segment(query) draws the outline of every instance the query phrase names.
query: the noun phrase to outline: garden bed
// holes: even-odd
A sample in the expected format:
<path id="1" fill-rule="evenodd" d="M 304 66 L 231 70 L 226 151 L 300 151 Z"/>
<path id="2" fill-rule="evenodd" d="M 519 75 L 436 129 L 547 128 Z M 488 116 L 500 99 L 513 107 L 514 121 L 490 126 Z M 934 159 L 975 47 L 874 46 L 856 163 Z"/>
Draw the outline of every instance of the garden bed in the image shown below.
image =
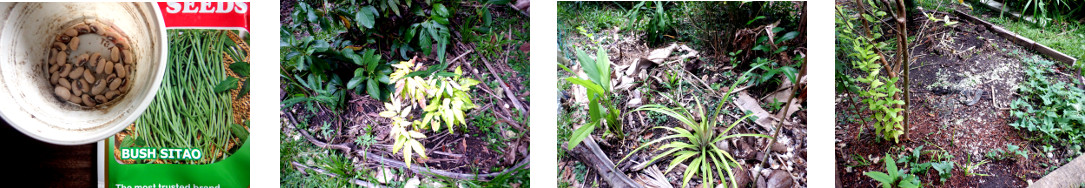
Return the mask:
<path id="1" fill-rule="evenodd" d="M 909 155 L 922 146 L 920 161 L 951 161 L 955 166 L 944 184 L 934 169 L 920 171 L 917 175 L 923 184 L 956 187 L 1024 187 L 1067 161 L 1061 159 L 1073 158 L 1072 153 L 1063 151 L 1043 152 L 1042 143 L 1036 142 L 1032 133 L 1009 126 L 1018 119 L 1010 115 L 1011 103 L 1019 98 L 1018 90 L 1026 78 L 1024 59 L 1033 58 L 1038 55 L 1004 38 L 983 25 L 948 13 L 927 11 L 934 18 L 947 18 L 957 24 L 949 24 L 945 21 L 935 21 L 923 15 L 910 15 L 909 48 L 911 52 L 910 67 L 910 108 L 905 110 L 909 117 L 908 139 L 895 143 L 878 139 L 870 126 L 871 120 L 858 119 L 874 115 L 863 107 L 859 97 L 847 94 L 837 94 L 836 111 L 838 121 L 836 139 L 837 174 L 844 187 L 874 187 L 880 184 L 863 173 L 873 171 L 886 172 L 883 160 L 888 153 L 895 159 L 900 159 L 899 154 Z M 1030 158 L 989 159 L 987 152 L 1009 149 L 1010 145 L 1019 146 Z M 1074 72 L 1064 66 L 1056 66 L 1052 79 L 1072 84 Z M 964 170 L 967 166 L 975 167 L 972 172 L 990 176 L 967 175 Z"/>
<path id="2" fill-rule="evenodd" d="M 676 119 L 654 111 L 635 111 L 644 105 L 657 104 L 671 108 L 685 108 L 694 112 L 703 107 L 707 114 L 693 113 L 692 117 L 710 116 L 722 98 L 730 92 L 729 97 L 716 117 L 708 117 L 709 121 L 718 121 L 715 131 L 722 132 L 733 123 L 738 124 L 726 134 L 764 134 L 771 137 L 776 130 L 771 119 L 777 117 L 793 92 L 791 82 L 781 73 L 771 77 L 782 82 L 767 82 L 760 84 L 743 82 L 732 88 L 727 87 L 739 81 L 739 75 L 751 69 L 753 63 L 730 62 L 736 59 L 746 61 L 743 57 L 732 57 L 706 47 L 680 41 L 651 45 L 644 33 L 624 31 L 617 27 L 596 26 L 590 20 L 592 16 L 621 14 L 618 5 L 574 2 L 583 7 L 587 17 L 569 16 L 575 19 L 588 18 L 586 22 L 567 20 L 560 24 L 572 29 L 579 24 L 600 29 L 591 31 L 580 28 L 580 33 L 559 30 L 562 52 L 566 54 L 560 62 L 569 69 L 559 69 L 558 79 L 562 97 L 559 112 L 559 187 L 615 187 L 628 186 L 659 187 L 681 187 L 688 160 L 666 172 L 674 157 L 663 157 L 656 161 L 647 163 L 664 152 L 657 150 L 664 144 L 685 139 L 666 140 L 631 153 L 649 141 L 665 137 L 674 133 L 657 127 L 689 127 Z M 734 179 L 726 178 L 743 186 L 806 187 L 806 115 L 803 89 L 798 89 L 799 96 L 794 99 L 784 120 L 777 141 L 766 154 L 762 152 L 771 140 L 761 137 L 739 137 L 716 143 L 723 150 L 738 160 Z M 585 60 L 573 54 L 581 49 L 595 58 L 596 45 L 608 56 L 612 73 L 610 82 L 615 96 L 612 103 L 621 114 L 618 118 L 621 123 L 612 123 L 625 133 L 624 139 L 616 134 L 603 133 L 601 125 L 575 148 L 570 149 L 571 132 L 589 124 L 589 98 L 585 87 L 569 83 L 568 78 L 586 78 Z M 754 45 L 753 40 L 765 35 L 766 25 L 754 25 L 735 33 L 736 43 L 745 43 L 747 52 Z M 805 38 L 780 45 L 798 46 L 782 54 L 788 57 L 801 57 L 805 55 Z M 706 181 L 698 175 L 688 182 L 690 187 L 711 187 L 716 185 L 703 185 Z M 779 66 L 802 64 L 802 62 L 782 57 Z M 740 120 L 748 111 L 764 112 L 758 116 Z M 767 157 L 766 168 L 758 167 L 763 157 Z M 679 29 L 678 33 L 694 33 L 693 29 Z M 573 8 L 567 4 L 559 4 L 559 9 Z M 751 61 L 755 55 L 740 54 Z M 716 177 L 714 183 L 719 184 L 723 177 Z M 751 40 L 742 42 L 737 37 Z M 805 86 L 805 81 L 801 81 L 799 87 Z"/>
<path id="3" fill-rule="evenodd" d="M 345 28 L 312 24 L 298 25 L 294 19 L 298 12 L 311 11 L 321 14 L 336 14 L 341 12 L 323 10 L 343 10 L 357 7 L 317 3 L 312 6 L 295 6 L 301 2 L 283 1 L 281 11 L 283 28 L 292 27 L 322 26 L 297 30 L 292 39 L 311 37 L 322 38 L 320 42 L 333 41 L 328 52 L 312 53 L 311 58 L 323 58 L 338 68 L 310 73 L 293 65 L 281 72 L 280 100 L 284 101 L 280 113 L 282 158 L 280 174 L 284 185 L 342 187 L 348 184 L 368 186 L 465 186 L 529 186 L 530 101 L 527 42 L 528 24 L 521 24 L 527 17 L 505 5 L 483 4 L 479 2 L 448 2 L 444 3 L 414 2 L 414 7 L 427 10 L 428 17 L 414 17 L 384 8 L 375 3 L 365 5 L 379 7 L 383 12 L 373 20 L 406 30 L 441 33 L 437 35 L 404 40 L 405 35 L 384 27 L 364 28 L 368 9 L 360 9 L 358 20 L 344 20 Z M 362 60 L 376 59 L 371 67 L 392 68 L 396 71 L 366 73 L 370 83 L 352 84 L 367 67 L 354 62 L 348 49 L 353 49 Z M 422 110 L 427 103 L 449 114 L 463 112 L 459 115 L 437 116 L 444 122 L 438 131 L 418 122 L 431 111 Z M 398 130 L 415 132 L 406 134 L 424 150 L 424 156 L 408 141 L 401 151 L 393 145 L 402 138 L 393 133 Z M 419 90 L 395 83 L 398 78 L 401 83 L 416 78 L 425 82 L 411 82 L 426 86 Z M 425 92 L 426 104 L 420 103 L 411 95 L 391 92 L 414 92 Z M 434 105 L 428 102 L 435 97 L 445 97 L 443 104 Z M 288 67 L 288 54 L 282 54 L 284 67 Z M 405 162 L 403 154 L 415 151 Z M 409 125 L 395 124 L 397 117 Z M 382 79 L 391 79 L 391 83 L 381 83 Z M 339 54 L 347 54 L 344 58 L 332 57 Z M 384 92 L 386 86 L 397 90 Z M 447 46 L 440 46 L 443 40 L 447 40 Z M 312 79 L 327 75 L 327 79 Z M 424 22 L 414 18 L 426 18 Z M 357 39 L 369 37 L 369 41 Z"/>

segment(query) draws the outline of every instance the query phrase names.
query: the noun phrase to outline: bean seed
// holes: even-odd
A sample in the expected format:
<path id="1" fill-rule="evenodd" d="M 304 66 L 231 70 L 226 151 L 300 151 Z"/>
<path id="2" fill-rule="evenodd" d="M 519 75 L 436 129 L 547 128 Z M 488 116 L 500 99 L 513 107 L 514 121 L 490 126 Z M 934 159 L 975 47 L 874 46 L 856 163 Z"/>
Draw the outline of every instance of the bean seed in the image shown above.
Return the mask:
<path id="1" fill-rule="evenodd" d="M 123 52 L 124 59 L 124 63 L 128 65 L 131 65 L 134 61 L 134 57 L 131 51 L 132 50 L 126 49 Z"/>
<path id="2" fill-rule="evenodd" d="M 78 32 L 80 34 L 90 33 L 90 29 L 89 25 L 85 24 L 86 23 L 82 23 L 74 26 L 74 27 Z"/>
<path id="3" fill-rule="evenodd" d="M 113 79 L 111 83 L 110 83 L 108 88 L 111 90 L 116 90 L 120 85 L 123 79 L 117 78 L 119 79 Z"/>
<path id="4" fill-rule="evenodd" d="M 91 85 L 85 80 L 79 80 L 80 82 L 80 88 L 83 92 L 84 93 L 89 93 Z"/>
<path id="5" fill-rule="evenodd" d="M 52 84 L 58 84 L 58 79 L 60 78 L 60 74 L 52 74 L 50 78 L 51 85 Z"/>
<path id="6" fill-rule="evenodd" d="M 124 78 L 127 76 L 128 72 L 126 68 L 120 63 L 116 63 L 118 64 L 115 64 L 115 68 L 117 72 L 118 77 L 120 78 Z"/>
<path id="7" fill-rule="evenodd" d="M 64 43 L 67 43 L 70 39 L 72 37 L 62 34 L 57 36 L 57 41 Z"/>
<path id="8" fill-rule="evenodd" d="M 59 85 L 66 88 L 71 88 L 71 84 L 68 79 L 64 78 L 60 78 L 59 81 Z"/>
<path id="9" fill-rule="evenodd" d="M 120 91 L 124 91 L 125 92 L 129 91 L 129 87 L 132 85 L 126 80 L 128 79 L 124 79 L 122 83 Z"/>
<path id="10" fill-rule="evenodd" d="M 70 41 L 68 46 L 69 46 L 72 51 L 74 51 L 78 49 L 80 39 L 78 38 L 80 37 L 72 37 Z"/>
<path id="11" fill-rule="evenodd" d="M 100 35 L 101 35 L 111 42 L 115 40 L 117 37 L 116 33 L 113 29 L 109 28 L 105 28 Z"/>
<path id="12" fill-rule="evenodd" d="M 96 62 L 101 58 L 101 54 L 97 52 L 93 52 L 95 53 L 91 54 L 89 60 L 92 62 Z"/>
<path id="13" fill-rule="evenodd" d="M 103 81 L 96 84 L 95 85 L 92 89 L 91 92 L 92 94 L 97 95 L 102 94 L 102 93 L 105 89 L 107 84 L 106 83 L 104 80 Z"/>
<path id="14" fill-rule="evenodd" d="M 59 70 L 60 66 L 61 65 L 53 64 L 48 66 L 51 68 L 49 70 L 50 74 L 55 74 Z"/>
<path id="15" fill-rule="evenodd" d="M 82 67 L 77 67 L 74 71 L 70 72 L 69 77 L 70 78 L 74 80 L 80 78 L 83 74 L 84 68 Z"/>
<path id="16" fill-rule="evenodd" d="M 108 99 L 112 99 L 118 95 L 119 93 L 120 92 L 113 90 L 115 91 L 109 91 L 105 93 L 105 97 Z"/>
<path id="17" fill-rule="evenodd" d="M 114 68 L 114 64 L 103 59 L 102 61 L 105 65 L 104 74 L 112 74 Z"/>
<path id="18" fill-rule="evenodd" d="M 70 64 L 64 64 L 64 68 L 62 70 L 59 75 L 63 76 L 67 76 L 70 72 L 72 68 L 71 69 L 72 65 Z"/>
<path id="19" fill-rule="evenodd" d="M 95 73 L 100 74 L 104 71 L 105 65 L 106 64 L 104 60 L 98 59 L 99 60 L 95 60 Z"/>
<path id="20" fill-rule="evenodd" d="M 92 101 L 90 96 L 86 94 L 82 95 L 82 100 L 86 106 L 93 107 L 97 105 Z"/>
<path id="21" fill-rule="evenodd" d="M 78 35 L 78 31 L 74 28 L 70 28 L 64 32 L 65 37 L 66 36 L 73 37 Z"/>
<path id="22" fill-rule="evenodd" d="M 63 65 L 66 63 L 68 55 L 67 52 L 63 51 L 60 51 L 56 57 L 57 63 Z"/>
<path id="23" fill-rule="evenodd" d="M 71 88 L 72 93 L 77 96 L 80 95 L 84 94 L 83 93 L 82 89 L 78 88 L 80 87 L 78 84 L 74 83 L 73 84 Z"/>
<path id="24" fill-rule="evenodd" d="M 82 103 L 81 97 L 78 96 L 80 95 L 73 95 L 73 96 L 69 98 L 69 101 L 73 103 L 80 104 L 78 103 Z"/>
<path id="25" fill-rule="evenodd" d="M 90 69 L 85 69 L 83 75 L 84 73 L 83 77 L 85 78 L 85 80 L 91 83 L 95 82 L 96 80 L 92 73 Z"/>
<path id="26" fill-rule="evenodd" d="M 61 86 L 57 86 L 59 87 L 55 87 L 54 91 L 57 96 L 62 99 L 67 100 L 68 100 L 71 95 L 68 88 L 65 88 Z"/>
<path id="27" fill-rule="evenodd" d="M 100 23 L 96 22 L 92 22 L 90 25 L 90 27 L 91 31 L 96 33 L 97 34 L 102 35 L 107 28 Z"/>
<path id="28" fill-rule="evenodd" d="M 84 54 L 77 56 L 77 57 L 76 61 L 78 65 L 82 66 L 86 62 L 89 60 L 90 56 L 89 54 Z"/>
<path id="29" fill-rule="evenodd" d="M 60 50 L 58 51 L 63 51 L 67 50 L 67 45 L 65 43 L 61 42 L 54 42 L 52 46 L 56 49 Z"/>
<path id="30" fill-rule="evenodd" d="M 119 62 L 120 58 L 120 53 L 119 48 L 115 46 L 111 50 L 111 57 L 110 57 L 112 62 Z"/>

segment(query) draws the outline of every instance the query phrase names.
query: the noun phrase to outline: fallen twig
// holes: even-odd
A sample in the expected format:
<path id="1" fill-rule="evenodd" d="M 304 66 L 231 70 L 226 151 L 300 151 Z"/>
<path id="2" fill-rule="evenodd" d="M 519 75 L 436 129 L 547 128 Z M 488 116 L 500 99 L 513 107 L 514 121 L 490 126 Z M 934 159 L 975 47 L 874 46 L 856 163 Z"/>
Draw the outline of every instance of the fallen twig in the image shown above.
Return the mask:
<path id="1" fill-rule="evenodd" d="M 502 87 L 505 91 L 505 95 L 510 99 L 512 104 L 518 109 L 522 112 L 521 117 L 528 112 L 520 103 L 513 93 L 513 91 L 508 87 L 507 83 L 502 80 L 499 75 L 494 70 L 488 61 L 485 57 L 480 57 L 479 59 L 483 60 L 484 64 L 492 75 L 497 82 L 498 80 L 498 85 Z"/>
<path id="2" fill-rule="evenodd" d="M 474 51 L 471 49 L 466 49 L 468 50 L 462 53 L 458 56 L 447 62 L 457 62 L 457 60 L 459 60 L 472 52 Z"/>

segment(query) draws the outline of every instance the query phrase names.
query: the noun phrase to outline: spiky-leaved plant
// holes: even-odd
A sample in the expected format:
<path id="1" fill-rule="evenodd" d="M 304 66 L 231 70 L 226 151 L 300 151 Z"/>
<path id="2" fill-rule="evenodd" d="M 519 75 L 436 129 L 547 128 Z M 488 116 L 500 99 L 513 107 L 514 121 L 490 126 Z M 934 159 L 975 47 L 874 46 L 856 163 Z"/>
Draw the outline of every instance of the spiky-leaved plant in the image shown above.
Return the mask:
<path id="1" fill-rule="evenodd" d="M 738 162 L 728 152 L 717 147 L 715 143 L 731 138 L 750 136 L 772 138 L 762 134 L 728 134 L 737 124 L 753 114 L 746 115 L 737 120 L 720 132 L 716 131 L 718 121 L 715 119 L 730 96 L 729 90 L 718 104 L 714 112 L 710 117 L 706 114 L 700 100 L 695 100 L 697 104 L 697 111 L 700 118 L 699 122 L 690 111 L 684 108 L 671 108 L 657 104 L 644 105 L 633 111 L 651 111 L 671 116 L 690 128 L 661 126 L 653 127 L 657 129 L 663 129 L 675 133 L 651 141 L 637 148 L 618 162 L 619 164 L 633 154 L 642 149 L 654 144 L 675 138 L 677 139 L 656 149 L 663 152 L 651 159 L 648 163 L 669 156 L 674 157 L 666 170 L 668 172 L 678 165 L 689 160 L 687 167 L 683 175 L 683 187 L 687 186 L 691 178 L 700 174 L 703 182 L 709 185 L 713 184 L 714 179 L 713 170 L 721 179 L 726 175 L 731 180 L 735 180 L 732 168 Z M 746 81 L 742 79 L 729 87 L 733 89 L 738 83 Z M 735 184 L 722 180 L 726 184 L 737 187 Z"/>

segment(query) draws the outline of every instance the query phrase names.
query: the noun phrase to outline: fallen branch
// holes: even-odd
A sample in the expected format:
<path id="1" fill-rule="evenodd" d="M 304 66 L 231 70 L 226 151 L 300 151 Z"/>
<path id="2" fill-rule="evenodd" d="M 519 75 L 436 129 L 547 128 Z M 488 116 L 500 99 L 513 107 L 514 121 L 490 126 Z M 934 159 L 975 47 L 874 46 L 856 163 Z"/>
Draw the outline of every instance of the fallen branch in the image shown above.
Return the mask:
<path id="1" fill-rule="evenodd" d="M 474 51 L 471 49 L 466 49 L 468 50 L 462 53 L 458 56 L 447 62 L 453 63 L 456 62 L 467 55 L 468 54 L 469 54 Z"/>
<path id="2" fill-rule="evenodd" d="M 310 167 L 303 164 L 297 162 L 291 161 L 291 163 L 294 167 L 299 168 L 304 174 L 306 169 L 315 171 L 316 172 L 333 177 L 338 177 L 338 175 L 333 173 L 328 172 L 325 170 L 314 167 Z M 386 186 L 382 186 L 379 184 L 372 183 L 365 181 L 364 181 L 357 179 L 350 179 L 349 182 L 363 187 L 378 188 L 387 188 Z"/>
<path id="3" fill-rule="evenodd" d="M 593 136 L 589 136 L 584 139 L 580 145 L 572 150 L 573 154 L 580 158 L 585 164 L 594 168 L 601 178 L 608 182 L 610 187 L 620 187 L 625 188 L 629 187 L 642 188 L 642 185 L 636 183 L 626 175 L 615 169 L 613 163 L 601 150 L 594 140 Z"/>
<path id="4" fill-rule="evenodd" d="M 455 179 L 466 180 L 487 180 L 496 176 L 509 173 L 517 169 L 526 168 L 530 161 L 530 155 L 527 156 L 518 163 L 512 167 L 499 172 L 480 174 L 470 174 L 458 173 L 442 170 L 433 169 L 419 165 L 412 165 L 408 168 L 404 162 L 387 158 L 367 151 L 356 151 L 357 155 L 367 156 L 369 160 L 373 160 L 386 166 L 407 169 L 417 174 L 424 174 Z M 305 130 L 295 128 L 294 126 L 298 122 L 290 113 L 284 113 L 291 122 L 289 126 L 297 131 L 310 142 L 320 148 L 335 149 L 343 151 L 345 153 L 354 153 L 349 145 L 343 144 L 331 144 L 320 141 L 316 139 Z"/>
<path id="5" fill-rule="evenodd" d="M 486 109 L 488 106 L 490 109 L 497 118 L 501 118 L 500 122 L 506 123 L 519 131 L 527 131 L 515 122 L 516 121 L 501 113 L 497 112 L 502 112 L 511 116 L 511 113 L 507 109 L 503 108 L 496 108 L 500 110 L 494 110 L 494 108 L 491 104 L 487 104 L 486 107 L 479 109 Z M 476 86 L 491 96 L 496 96 L 486 84 L 481 84 Z M 473 75 L 474 78 L 481 80 L 481 77 L 478 77 L 479 73 L 475 72 Z M 506 102 L 499 100 L 495 100 L 497 104 L 506 104 Z M 464 65 L 469 69 L 474 70 L 474 69 L 469 63 Z M 480 112 L 477 110 L 471 113 Z M 494 100 L 494 98 L 489 99 Z"/>
<path id="6" fill-rule="evenodd" d="M 513 91 L 507 85 L 494 70 L 490 65 L 490 63 L 483 57 L 478 58 L 484 62 L 484 64 L 492 75 L 497 82 L 498 80 L 498 85 L 502 87 L 505 91 L 505 95 L 510 99 L 512 104 L 523 113 L 521 115 L 528 113 L 525 109 L 520 103 L 513 93 Z"/>
<path id="7" fill-rule="evenodd" d="M 766 145 L 762 151 L 764 155 L 761 160 L 759 166 L 763 167 L 767 162 L 768 157 L 772 153 L 770 153 L 772 146 L 776 143 L 780 133 L 783 125 L 782 121 L 786 121 L 788 117 L 784 117 L 790 107 L 791 103 L 790 101 L 794 100 L 795 96 L 797 96 L 799 92 L 799 85 L 800 84 L 796 83 L 791 86 L 793 90 L 792 89 L 792 94 L 787 101 L 788 101 L 784 108 L 786 110 L 781 110 L 777 116 L 776 114 L 777 119 L 781 121 L 774 122 L 776 130 L 770 142 L 766 144 Z M 799 73 L 798 78 L 803 78 L 806 74 L 807 68 L 807 64 L 803 64 L 802 70 Z M 760 177 L 760 173 L 756 173 L 753 179 L 757 179 Z"/>

